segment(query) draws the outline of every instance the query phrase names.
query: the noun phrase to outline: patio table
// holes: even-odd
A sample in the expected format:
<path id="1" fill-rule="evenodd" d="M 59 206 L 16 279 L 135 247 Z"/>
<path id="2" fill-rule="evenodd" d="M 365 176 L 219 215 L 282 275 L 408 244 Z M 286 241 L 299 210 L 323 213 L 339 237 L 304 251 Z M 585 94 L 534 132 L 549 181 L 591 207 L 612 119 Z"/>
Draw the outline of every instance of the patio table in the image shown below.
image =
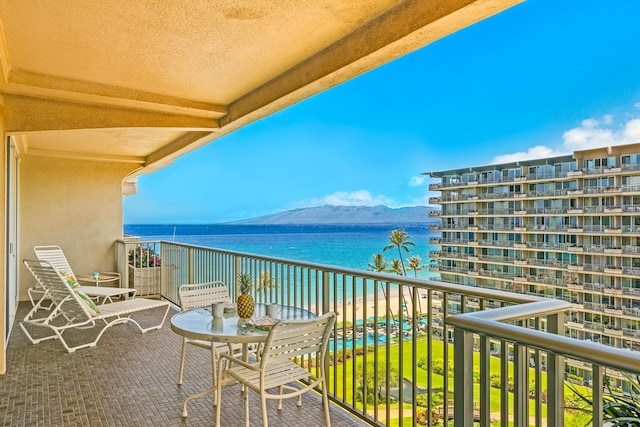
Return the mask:
<path id="1" fill-rule="evenodd" d="M 213 319 L 211 306 L 188 310 L 174 315 L 171 320 L 171 329 L 176 333 L 187 338 L 208 341 L 242 345 L 242 356 L 244 360 L 248 360 L 249 350 L 249 345 L 263 343 L 267 340 L 268 330 L 244 326 L 235 309 L 226 311 L 222 319 Z M 308 319 L 318 317 L 314 313 L 301 308 L 283 305 L 278 305 L 278 315 L 277 320 Z M 184 402 L 199 398 L 215 391 L 217 384 L 213 384 L 211 388 L 188 397 Z M 261 317 L 266 315 L 266 304 L 256 304 L 254 317 Z M 212 372 L 213 379 L 216 373 Z M 212 369 L 216 368 L 212 364 Z"/>

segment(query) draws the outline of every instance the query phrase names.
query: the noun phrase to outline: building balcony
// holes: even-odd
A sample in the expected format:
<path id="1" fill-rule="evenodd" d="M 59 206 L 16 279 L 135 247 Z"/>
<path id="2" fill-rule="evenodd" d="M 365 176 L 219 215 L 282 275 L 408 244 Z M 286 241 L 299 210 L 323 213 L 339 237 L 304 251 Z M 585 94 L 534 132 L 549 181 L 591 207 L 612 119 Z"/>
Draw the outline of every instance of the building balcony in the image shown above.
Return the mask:
<path id="1" fill-rule="evenodd" d="M 441 200 L 441 198 L 439 197 L 430 197 L 429 200 L 429 204 L 440 204 Z"/>
<path id="2" fill-rule="evenodd" d="M 431 231 L 439 231 L 441 229 L 441 225 L 437 224 L 431 224 L 428 226 L 428 230 Z"/>
<path id="3" fill-rule="evenodd" d="M 632 337 L 640 339 L 640 330 L 628 328 L 623 328 L 622 331 L 624 336 Z"/>
<path id="4" fill-rule="evenodd" d="M 614 336 L 619 337 L 623 336 L 623 331 L 621 330 L 623 329 L 606 326 L 605 326 L 604 330 L 605 334 L 609 335 L 610 336 Z"/>
<path id="5" fill-rule="evenodd" d="M 621 290 L 623 290 L 623 294 L 631 295 L 640 296 L 640 288 L 625 287 Z"/>
<path id="6" fill-rule="evenodd" d="M 611 295 L 622 295 L 623 293 L 623 289 L 619 288 L 607 287 L 602 291 L 606 294 Z"/>
<path id="7" fill-rule="evenodd" d="M 434 413 L 456 413 L 455 426 L 471 425 L 474 418 L 485 417 L 500 421 L 500 410 L 489 406 L 490 398 L 482 395 L 493 375 L 501 375 L 500 370 L 479 369 L 480 363 L 490 366 L 488 357 L 518 373 L 533 369 L 528 381 L 503 381 L 496 392 L 512 398 L 529 395 L 529 382 L 546 375 L 540 389 L 549 390 L 549 399 L 536 399 L 548 414 L 563 414 L 563 360 L 571 359 L 588 367 L 595 364 L 632 375 L 640 374 L 640 354 L 564 337 L 563 313 L 572 308 L 568 302 L 501 291 L 512 289 L 511 283 L 489 281 L 481 288 L 267 257 L 159 241 L 159 251 L 163 264 L 173 266 L 161 276 L 161 296 L 177 305 L 177 287 L 183 283 L 221 280 L 228 284 L 233 300 L 237 292 L 237 271 L 250 272 L 255 278 L 267 269 L 279 286 L 266 295 L 254 290 L 256 302 L 279 301 L 315 312 L 335 311 L 339 317 L 330 340 L 328 375 L 331 419 L 334 425 L 416 425 L 420 401 L 408 393 L 404 395 L 406 406 L 380 401 L 365 412 L 359 399 L 364 382 L 355 366 L 369 366 L 377 360 L 384 360 L 384 366 L 377 368 L 378 376 L 367 375 L 371 387 L 386 396 L 396 396 L 399 389 L 384 379 L 385 366 L 405 371 L 397 373 L 410 388 L 428 396 L 438 394 L 439 401 L 432 401 Z M 96 348 L 80 350 L 71 357 L 55 339 L 32 345 L 15 325 L 8 351 L 8 372 L 0 382 L 0 396 L 46 396 L 48 405 L 32 405 L 29 400 L 16 398 L 11 405 L 0 406 L 0 416 L 10 424 L 24 424 L 27 416 L 32 424 L 82 424 L 93 418 L 119 425 L 211 425 L 215 413 L 209 397 L 190 402 L 188 419 L 182 419 L 181 405 L 186 396 L 210 387 L 210 353 L 196 350 L 189 352 L 183 386 L 176 386 L 181 340 L 171 331 L 168 321 L 161 330 L 142 334 L 126 325 L 110 329 Z M 302 409 L 287 400 L 280 412 L 273 403 L 268 410 L 273 424 L 316 425 L 323 415 L 319 396 L 304 395 Z M 240 385 L 228 385 L 233 390 L 225 391 L 222 412 L 222 425 L 242 425 Z M 83 395 L 101 396 L 90 405 L 77 398 L 77 385 L 70 386 L 68 378 L 79 378 Z M 426 357 L 452 369 L 439 373 L 419 361 Z M 514 354 L 489 348 L 498 341 L 520 349 Z M 450 383 L 448 399 L 441 399 L 441 389 L 428 384 Z M 531 365 L 529 354 L 542 353 L 545 362 Z M 117 253 L 126 254 L 131 243 L 117 242 Z M 508 272 L 486 272 L 489 276 L 513 278 Z M 514 408 L 505 402 L 504 412 L 512 421 Z M 40 381 L 23 381 L 25 371 L 37 376 Z M 476 392 L 481 403 L 474 409 L 465 403 L 474 400 Z M 421 357 L 413 362 L 407 357 L 415 350 Z M 454 346 L 454 352 L 441 351 L 447 342 Z M 466 275 L 465 268 L 442 268 Z M 418 304 L 412 307 L 410 295 L 419 295 Z M 257 407 L 257 397 L 250 395 L 250 407 Z M 387 298 L 388 295 L 407 295 L 403 306 L 399 297 Z M 354 295 L 346 304 L 341 295 Z M 465 374 L 479 370 L 479 378 Z M 603 387 L 593 385 L 597 397 Z M 258 422 L 259 414 L 250 414 L 254 423 Z M 68 372 L 70 376 L 49 374 L 53 372 Z M 119 258 L 118 268 L 127 262 Z M 123 283 L 129 283 L 124 269 Z M 30 308 L 23 304 L 21 314 Z"/>
<path id="8" fill-rule="evenodd" d="M 441 211 L 437 210 L 432 210 L 430 211 L 429 212 L 429 217 L 437 217 L 441 216 Z"/>
<path id="9" fill-rule="evenodd" d="M 622 228 L 618 227 L 605 227 L 604 232 L 610 234 L 621 234 L 622 232 Z"/>
<path id="10" fill-rule="evenodd" d="M 622 267 L 618 266 L 608 266 L 604 268 L 604 273 L 613 274 L 622 274 Z"/>
<path id="11" fill-rule="evenodd" d="M 570 328 L 575 329 L 581 330 L 584 329 L 584 324 L 580 322 L 574 321 L 568 321 L 567 323 L 566 321 L 566 326 Z"/>
<path id="12" fill-rule="evenodd" d="M 622 248 L 605 247 L 604 249 L 604 253 L 607 254 L 622 254 Z"/>
<path id="13" fill-rule="evenodd" d="M 432 183 L 428 185 L 429 191 L 438 191 L 442 188 L 442 184 L 440 183 Z"/>

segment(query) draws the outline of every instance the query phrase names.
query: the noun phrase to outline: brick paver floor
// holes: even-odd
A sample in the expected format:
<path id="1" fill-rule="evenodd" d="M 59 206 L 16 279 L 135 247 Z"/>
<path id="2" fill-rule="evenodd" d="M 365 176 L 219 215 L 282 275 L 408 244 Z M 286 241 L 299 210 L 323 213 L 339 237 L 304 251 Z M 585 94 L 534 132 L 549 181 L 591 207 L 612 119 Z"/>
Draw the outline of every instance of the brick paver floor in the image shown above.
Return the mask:
<path id="1" fill-rule="evenodd" d="M 7 349 L 7 373 L 0 376 L 0 426 L 213 426 L 215 419 L 215 412 L 210 395 L 189 403 L 187 419 L 182 417 L 181 406 L 185 397 L 207 388 L 211 383 L 209 352 L 192 346 L 188 347 L 183 386 L 176 385 L 180 357 L 181 337 L 171 331 L 169 318 L 176 313 L 171 311 L 162 329 L 141 334 L 134 325 L 117 325 L 108 330 L 96 347 L 79 350 L 69 355 L 58 340 L 50 340 L 34 345 L 29 342 L 18 324 L 30 308 L 29 302 L 21 302 Z M 274 426 L 320 426 L 324 424 L 320 397 L 312 393 L 305 393 L 302 408 L 296 407 L 296 399 L 285 400 L 281 411 L 276 410 L 276 401 L 269 402 L 269 425 Z M 222 426 L 244 426 L 242 401 L 238 384 L 223 389 Z M 367 425 L 335 405 L 330 405 L 332 425 L 337 427 Z M 262 425 L 258 398 L 250 393 L 251 425 Z M 159 316 L 159 312 L 150 312 L 144 316 Z M 79 334 L 90 334 L 94 331 L 84 331 Z"/>

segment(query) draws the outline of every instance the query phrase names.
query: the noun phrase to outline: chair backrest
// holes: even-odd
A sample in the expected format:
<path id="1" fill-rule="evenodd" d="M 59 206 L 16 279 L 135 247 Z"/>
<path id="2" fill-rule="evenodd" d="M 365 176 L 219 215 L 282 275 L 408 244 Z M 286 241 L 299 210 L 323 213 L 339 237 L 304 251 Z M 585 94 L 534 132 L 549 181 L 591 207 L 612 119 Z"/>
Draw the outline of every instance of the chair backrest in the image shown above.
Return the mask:
<path id="1" fill-rule="evenodd" d="M 42 261 L 46 261 L 49 263 L 64 276 L 71 276 L 77 282 L 75 275 L 62 249 L 58 246 L 35 246 L 34 251 L 37 258 Z"/>
<path id="2" fill-rule="evenodd" d="M 48 297 L 52 302 L 61 312 L 70 323 L 83 322 L 92 318 L 91 314 L 86 303 L 80 297 L 70 286 L 60 272 L 50 263 L 46 261 L 34 260 L 24 260 L 23 262 L 27 269 L 41 286 L 48 291 Z"/>
<path id="3" fill-rule="evenodd" d="M 180 306 L 183 311 L 194 308 L 205 307 L 210 305 L 215 302 L 230 302 L 230 295 L 227 287 L 225 283 L 220 281 L 214 281 L 201 284 L 185 284 L 180 286 L 178 290 L 178 294 Z"/>
<path id="4" fill-rule="evenodd" d="M 317 318 L 301 320 L 284 320 L 277 322 L 270 331 L 261 358 L 261 368 L 266 368 L 267 364 L 276 363 L 284 359 L 288 360 L 292 358 L 302 356 L 313 353 L 316 353 L 323 357 L 327 354 L 327 346 L 337 315 L 333 312 L 329 312 Z"/>

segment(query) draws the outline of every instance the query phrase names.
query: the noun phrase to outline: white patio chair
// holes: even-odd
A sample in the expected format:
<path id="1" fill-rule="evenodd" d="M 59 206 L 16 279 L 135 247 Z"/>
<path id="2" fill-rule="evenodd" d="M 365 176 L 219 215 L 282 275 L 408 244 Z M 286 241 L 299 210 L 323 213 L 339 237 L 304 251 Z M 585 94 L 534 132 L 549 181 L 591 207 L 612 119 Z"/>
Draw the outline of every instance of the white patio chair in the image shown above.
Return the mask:
<path id="1" fill-rule="evenodd" d="M 136 293 L 136 289 L 90 286 L 80 286 L 78 279 L 74 273 L 63 251 L 59 246 L 49 245 L 45 246 L 34 246 L 34 252 L 38 260 L 47 261 L 66 278 L 68 278 L 78 284 L 77 290 L 96 300 L 102 299 L 102 303 L 113 302 L 113 298 L 118 297 L 134 297 Z M 28 289 L 29 299 L 34 307 L 39 301 L 47 297 L 45 291 L 37 282 L 34 286 Z M 105 272 L 99 274 L 111 277 L 115 280 L 120 281 L 120 274 L 116 272 Z M 46 307 L 40 306 L 45 309 L 50 309 L 51 306 Z"/>
<path id="2" fill-rule="evenodd" d="M 37 260 L 25 260 L 23 264 L 45 291 L 47 298 L 52 302 L 52 309 L 46 317 L 35 317 L 44 299 L 37 302 L 20 324 L 21 328 L 33 344 L 50 339 L 59 339 L 67 351 L 70 353 L 82 348 L 95 346 L 106 330 L 113 325 L 130 322 L 136 325 L 142 333 L 155 329 L 161 328 L 167 316 L 170 306 L 169 302 L 142 298 L 135 298 L 96 306 L 90 298 L 70 286 L 65 277 L 48 262 Z M 103 326 L 94 340 L 70 347 L 62 334 L 75 329 L 86 329 L 93 328 L 99 325 Z M 164 313 L 159 323 L 144 328 L 135 320 L 129 317 L 134 313 L 155 308 L 165 308 Z M 34 338 L 29 332 L 25 325 L 46 328 L 54 333 L 41 338 Z"/>
<path id="3" fill-rule="evenodd" d="M 221 354 L 218 368 L 216 426 L 220 427 L 222 382 L 235 379 L 244 387 L 245 425 L 249 427 L 249 416 L 248 395 L 249 389 L 259 394 L 264 427 L 268 427 L 266 400 L 273 399 L 278 400 L 278 410 L 282 409 L 282 399 L 298 397 L 297 405 L 301 407 L 301 395 L 320 385 L 322 389 L 322 400 L 324 407 L 326 427 L 330 427 L 330 419 L 325 371 L 328 342 L 336 317 L 336 313 L 330 312 L 317 318 L 308 320 L 281 320 L 270 330 L 260 358 L 254 363 L 248 363 L 231 355 Z M 315 360 L 315 375 L 302 365 L 312 366 L 311 359 Z M 267 392 L 272 388 L 278 388 L 278 394 Z M 295 388 L 288 384 L 298 382 Z M 306 379 L 306 383 L 299 382 Z"/>
<path id="4" fill-rule="evenodd" d="M 178 290 L 179 301 L 182 311 L 184 311 L 195 308 L 208 307 L 215 302 L 230 302 L 230 295 L 226 284 L 220 281 L 214 281 L 201 284 L 185 284 L 180 286 Z M 220 353 L 237 352 L 241 351 L 241 346 L 233 346 L 230 344 L 193 339 L 183 337 L 178 380 L 178 385 L 182 385 L 187 344 L 202 348 L 211 350 L 212 376 L 213 385 L 211 389 L 202 392 L 189 397 L 183 402 L 183 417 L 188 417 L 187 406 L 189 401 L 203 396 L 209 393 L 214 393 L 214 405 L 215 401 L 216 375 L 218 356 Z"/>

